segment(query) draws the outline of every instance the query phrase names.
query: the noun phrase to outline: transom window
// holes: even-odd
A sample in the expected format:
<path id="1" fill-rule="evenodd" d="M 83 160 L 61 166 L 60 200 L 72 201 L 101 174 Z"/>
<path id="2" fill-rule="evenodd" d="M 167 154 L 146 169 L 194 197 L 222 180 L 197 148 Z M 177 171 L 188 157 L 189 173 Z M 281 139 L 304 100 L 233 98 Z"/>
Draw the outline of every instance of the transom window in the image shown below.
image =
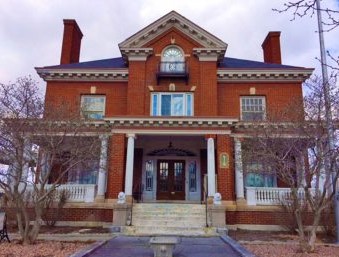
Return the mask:
<path id="1" fill-rule="evenodd" d="M 193 116 L 193 93 L 154 93 L 150 96 L 152 97 L 152 102 L 151 115 L 154 116 Z"/>
<path id="2" fill-rule="evenodd" d="M 172 60 L 173 61 L 182 61 L 183 59 L 183 55 L 181 51 L 178 47 L 173 47 L 175 46 L 165 49 L 165 51 L 163 53 L 163 59 L 166 59 L 168 61 Z"/>
<path id="3" fill-rule="evenodd" d="M 246 97 L 241 97 L 241 119 L 245 121 L 253 121 L 264 120 L 265 118 L 265 112 L 266 108 L 265 97 L 253 96 L 244 96 Z"/>
<path id="4" fill-rule="evenodd" d="M 84 118 L 91 119 L 101 119 L 104 117 L 105 113 L 105 96 L 97 96 L 87 95 L 83 95 L 81 98 L 81 111 Z"/>

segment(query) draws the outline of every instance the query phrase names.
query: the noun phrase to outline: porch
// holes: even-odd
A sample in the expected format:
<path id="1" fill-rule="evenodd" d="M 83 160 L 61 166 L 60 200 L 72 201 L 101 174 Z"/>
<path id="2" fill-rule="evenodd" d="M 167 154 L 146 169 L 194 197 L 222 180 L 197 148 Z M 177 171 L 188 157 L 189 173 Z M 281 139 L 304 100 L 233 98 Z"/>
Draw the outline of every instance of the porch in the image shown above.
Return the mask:
<path id="1" fill-rule="evenodd" d="M 281 205 L 287 199 L 291 199 L 291 189 L 289 188 L 267 187 L 246 187 L 246 202 L 248 206 L 265 205 Z M 298 192 L 298 198 L 300 199 L 304 199 L 305 197 L 305 192 L 303 189 L 299 189 Z M 311 187 L 311 194 L 315 194 L 315 189 Z"/>
<path id="2" fill-rule="evenodd" d="M 97 194 L 97 185 L 93 184 L 60 184 L 56 189 L 56 198 L 57 200 L 62 193 L 62 192 L 66 192 L 67 194 L 67 202 L 76 203 L 90 203 L 95 201 L 95 198 Z M 33 187 L 32 185 L 28 185 L 26 191 L 29 192 L 33 191 Z M 50 184 L 46 185 L 45 184 L 45 189 L 48 190 L 53 186 Z"/>
<path id="3" fill-rule="evenodd" d="M 249 206 L 255 206 L 262 205 L 260 206 L 280 205 L 283 199 L 287 199 L 290 198 L 291 192 L 291 188 L 265 187 L 246 187 L 246 204 Z M 78 203 L 89 203 L 94 202 L 97 194 L 97 185 L 93 184 L 63 184 L 56 187 L 57 196 L 61 194 L 62 191 L 66 191 L 68 196 L 67 202 Z M 301 188 L 298 193 L 299 198 L 305 198 L 305 193 Z M 52 186 L 47 184 L 46 189 L 48 189 Z M 32 190 L 31 185 L 27 190 Z M 315 189 L 310 189 L 313 194 Z"/>

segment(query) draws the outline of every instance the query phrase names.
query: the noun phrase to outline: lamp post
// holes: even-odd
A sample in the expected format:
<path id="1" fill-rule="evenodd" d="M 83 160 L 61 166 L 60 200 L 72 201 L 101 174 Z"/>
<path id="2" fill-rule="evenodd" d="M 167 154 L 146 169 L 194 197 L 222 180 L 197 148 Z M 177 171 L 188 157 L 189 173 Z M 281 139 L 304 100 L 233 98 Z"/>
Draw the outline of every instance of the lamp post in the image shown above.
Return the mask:
<path id="1" fill-rule="evenodd" d="M 322 16 L 321 11 L 320 0 L 316 0 L 317 15 L 318 27 L 319 38 L 321 59 L 322 78 L 325 108 L 326 126 L 327 132 L 328 146 L 327 150 L 329 151 L 330 157 L 327 161 L 325 165 L 327 168 L 331 166 L 332 155 L 334 148 L 334 128 L 333 124 L 331 107 L 330 96 L 330 88 L 327 67 L 326 55 L 325 48 L 323 32 Z M 339 244 L 339 200 L 337 194 L 336 196 L 337 191 L 334 179 L 335 175 L 332 173 L 332 184 L 334 192 L 334 207 L 335 211 L 336 233 L 336 243 Z"/>

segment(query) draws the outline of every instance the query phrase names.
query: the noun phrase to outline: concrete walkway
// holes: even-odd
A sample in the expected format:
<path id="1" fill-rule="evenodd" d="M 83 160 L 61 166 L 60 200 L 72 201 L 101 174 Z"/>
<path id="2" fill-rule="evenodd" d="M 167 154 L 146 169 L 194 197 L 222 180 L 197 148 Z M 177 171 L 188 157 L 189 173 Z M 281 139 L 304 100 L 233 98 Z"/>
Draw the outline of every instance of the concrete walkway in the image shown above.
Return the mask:
<path id="1" fill-rule="evenodd" d="M 173 254 L 174 257 L 227 257 L 231 257 L 254 256 L 249 253 L 249 255 L 245 255 L 235 250 L 234 246 L 232 247 L 228 242 L 221 237 L 212 237 L 208 238 L 196 237 L 182 237 L 179 244 L 175 248 Z M 82 256 L 95 257 L 136 257 L 153 257 L 153 251 L 149 246 L 150 237 L 139 237 L 117 236 L 100 245 L 96 248 Z"/>

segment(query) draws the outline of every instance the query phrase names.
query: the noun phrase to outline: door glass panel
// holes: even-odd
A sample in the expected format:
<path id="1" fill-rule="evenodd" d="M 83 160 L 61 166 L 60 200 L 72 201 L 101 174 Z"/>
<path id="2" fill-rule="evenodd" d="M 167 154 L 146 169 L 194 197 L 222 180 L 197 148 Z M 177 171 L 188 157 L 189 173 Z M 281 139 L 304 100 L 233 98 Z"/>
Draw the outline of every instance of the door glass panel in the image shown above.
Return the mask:
<path id="1" fill-rule="evenodd" d="M 172 98 L 173 104 L 173 110 L 172 115 L 175 116 L 183 116 L 183 94 L 174 94 Z"/>
<path id="2" fill-rule="evenodd" d="M 189 163 L 189 188 L 190 192 L 196 192 L 197 190 L 197 185 L 196 168 L 196 161 L 193 161 Z"/>
<path id="3" fill-rule="evenodd" d="M 153 162 L 152 160 L 148 160 L 147 162 L 146 160 L 146 191 L 153 191 L 153 168 L 154 170 Z"/>
<path id="4" fill-rule="evenodd" d="M 159 191 L 168 191 L 168 162 L 162 162 L 160 163 L 159 172 Z"/>
<path id="5" fill-rule="evenodd" d="M 187 107 L 186 114 L 188 116 L 192 116 L 193 112 L 192 111 L 192 95 L 188 94 L 186 96 L 186 109 Z"/>
<path id="6" fill-rule="evenodd" d="M 183 191 L 183 182 L 184 184 L 183 177 L 183 163 L 179 162 L 175 162 L 174 165 L 174 191 Z"/>
<path id="7" fill-rule="evenodd" d="M 170 116 L 171 114 L 171 95 L 162 95 L 161 98 L 161 115 L 166 116 Z"/>
<path id="8" fill-rule="evenodd" d="M 154 94 L 152 98 L 152 114 L 153 116 L 157 116 L 158 114 L 158 95 L 156 94 Z"/>

